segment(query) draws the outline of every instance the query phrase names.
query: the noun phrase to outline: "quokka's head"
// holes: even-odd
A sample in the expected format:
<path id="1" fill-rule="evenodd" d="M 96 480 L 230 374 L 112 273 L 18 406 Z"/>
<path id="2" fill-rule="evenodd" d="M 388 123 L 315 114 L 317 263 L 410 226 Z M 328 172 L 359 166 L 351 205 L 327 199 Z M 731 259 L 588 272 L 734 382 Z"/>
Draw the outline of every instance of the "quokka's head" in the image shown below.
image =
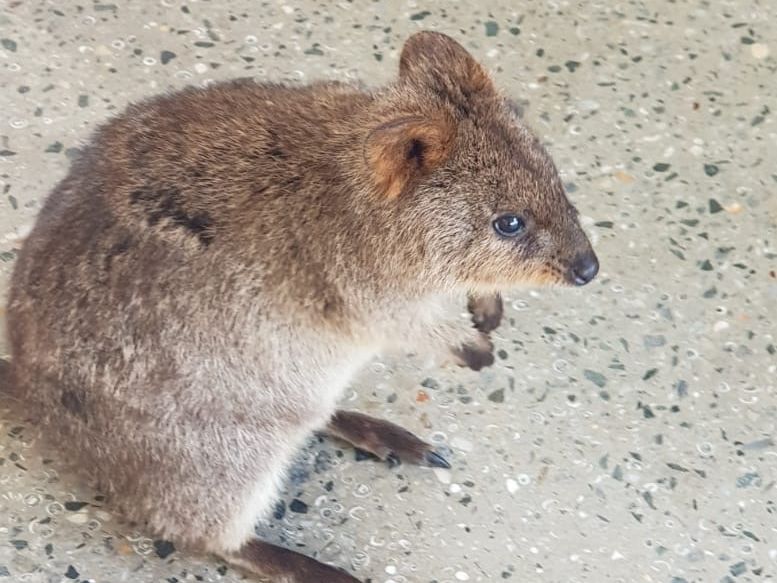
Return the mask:
<path id="1" fill-rule="evenodd" d="M 456 41 L 440 33 L 420 32 L 409 38 L 401 51 L 399 81 L 377 99 L 375 119 L 365 140 L 364 157 L 380 207 L 391 215 L 391 225 L 425 269 L 448 284 L 483 291 L 535 284 L 583 285 L 594 279 L 599 263 L 579 223 L 576 210 L 568 200 L 554 163 L 539 141 L 521 121 L 514 106 L 496 90 L 484 68 Z"/>

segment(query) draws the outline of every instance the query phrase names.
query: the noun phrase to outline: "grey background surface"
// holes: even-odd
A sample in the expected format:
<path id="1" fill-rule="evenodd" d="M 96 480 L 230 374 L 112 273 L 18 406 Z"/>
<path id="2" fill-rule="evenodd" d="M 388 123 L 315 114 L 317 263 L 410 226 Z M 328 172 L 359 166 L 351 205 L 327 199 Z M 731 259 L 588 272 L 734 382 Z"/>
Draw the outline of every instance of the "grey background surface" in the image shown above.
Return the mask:
<path id="1" fill-rule="evenodd" d="M 777 316 L 777 81 L 777 6 L 769 1 L 499 2 L 232 2 L 163 0 L 58 2 L 3 0 L 0 4 L 0 290 L 4 292 L 16 251 L 46 194 L 65 173 L 69 158 L 95 126 L 132 101 L 173 87 L 241 76 L 272 80 L 359 79 L 376 86 L 394 77 L 401 41 L 421 27 L 456 35 L 493 73 L 499 85 L 526 105 L 527 120 L 549 145 L 601 259 L 601 277 L 583 290 L 529 290 L 509 296 L 506 324 L 497 332 L 498 365 L 478 374 L 411 358 L 375 362 L 356 382 L 345 404 L 402 423 L 422 436 L 451 446 L 451 471 L 362 462 L 337 442 L 313 440 L 296 465 L 274 519 L 258 527 L 263 535 L 378 582 L 539 581 L 710 582 L 772 580 L 777 574 L 776 320 Z M 0 581 L 237 581 L 243 576 L 218 562 L 155 542 L 118 517 L 70 473 L 66 456 L 37 450 L 35 432 L 0 405 Z"/>

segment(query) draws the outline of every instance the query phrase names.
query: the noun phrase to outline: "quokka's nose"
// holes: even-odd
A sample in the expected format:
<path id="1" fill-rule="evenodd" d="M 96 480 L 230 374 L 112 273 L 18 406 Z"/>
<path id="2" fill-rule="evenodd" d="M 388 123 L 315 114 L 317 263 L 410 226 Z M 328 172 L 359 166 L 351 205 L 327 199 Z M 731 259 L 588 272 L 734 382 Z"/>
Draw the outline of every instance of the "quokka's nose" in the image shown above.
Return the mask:
<path id="1" fill-rule="evenodd" d="M 594 279 L 599 269 L 599 263 L 597 258 L 593 251 L 587 251 L 576 256 L 569 270 L 568 277 L 574 285 L 580 286 L 585 285 Z"/>

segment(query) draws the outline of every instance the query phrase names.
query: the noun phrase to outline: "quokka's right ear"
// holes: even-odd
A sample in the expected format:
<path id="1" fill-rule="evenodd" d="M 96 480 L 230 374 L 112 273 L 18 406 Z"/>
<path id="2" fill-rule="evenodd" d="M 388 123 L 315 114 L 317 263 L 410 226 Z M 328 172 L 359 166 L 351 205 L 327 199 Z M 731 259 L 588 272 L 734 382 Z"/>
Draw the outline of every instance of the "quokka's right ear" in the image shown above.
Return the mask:
<path id="1" fill-rule="evenodd" d="M 486 71 L 464 47 L 452 38 L 444 34 L 430 31 L 422 31 L 409 37 L 403 47 L 400 58 L 399 74 L 400 80 L 428 87 L 440 92 L 469 94 L 495 91 L 493 83 Z"/>
<path id="2" fill-rule="evenodd" d="M 382 195 L 390 199 L 398 198 L 414 181 L 440 167 L 448 158 L 453 144 L 455 129 L 453 121 L 444 116 L 434 119 L 417 116 L 404 117 L 382 124 L 374 129 L 367 138 L 365 157 L 374 178 L 376 190 Z"/>

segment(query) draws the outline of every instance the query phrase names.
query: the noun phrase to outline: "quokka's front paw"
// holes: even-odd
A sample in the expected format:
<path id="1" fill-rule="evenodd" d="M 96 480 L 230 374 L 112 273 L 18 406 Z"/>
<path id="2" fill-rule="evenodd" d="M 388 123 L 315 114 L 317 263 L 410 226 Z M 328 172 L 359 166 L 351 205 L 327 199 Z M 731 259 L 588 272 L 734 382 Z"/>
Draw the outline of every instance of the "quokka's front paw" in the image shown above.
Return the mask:
<path id="1" fill-rule="evenodd" d="M 503 301 L 500 294 L 496 293 L 488 295 L 469 295 L 467 308 L 471 314 L 473 323 L 476 329 L 484 333 L 489 333 L 497 328 L 500 324 L 503 317 Z"/>
<path id="2" fill-rule="evenodd" d="M 494 346 L 488 334 L 482 332 L 478 332 L 474 339 L 459 346 L 451 349 L 456 362 L 459 366 L 471 368 L 473 370 L 478 371 L 493 364 L 495 360 L 493 352 Z"/>

